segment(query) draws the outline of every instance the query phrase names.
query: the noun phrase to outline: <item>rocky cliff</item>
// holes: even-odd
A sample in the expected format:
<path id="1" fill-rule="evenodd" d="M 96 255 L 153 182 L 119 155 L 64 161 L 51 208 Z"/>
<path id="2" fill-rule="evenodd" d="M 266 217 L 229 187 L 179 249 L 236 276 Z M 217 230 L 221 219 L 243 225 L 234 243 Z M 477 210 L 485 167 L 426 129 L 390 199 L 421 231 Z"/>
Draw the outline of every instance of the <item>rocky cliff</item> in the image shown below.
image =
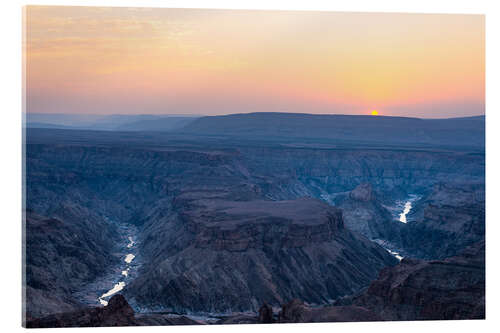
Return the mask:
<path id="1" fill-rule="evenodd" d="M 85 327 L 120 326 L 130 326 L 136 324 L 133 310 L 122 295 L 115 295 L 110 300 L 107 306 L 103 307 L 99 307 L 83 308 L 79 310 L 50 315 L 40 318 L 29 320 L 25 323 L 27 328 L 44 328 L 67 327 Z"/>
<path id="2" fill-rule="evenodd" d="M 356 211 L 365 206 L 366 218 L 381 219 L 377 212 L 380 203 L 402 198 L 408 193 L 430 193 L 434 185 L 450 181 L 484 183 L 484 153 L 433 149 L 338 148 L 298 147 L 288 144 L 261 144 L 204 138 L 154 134 L 39 130 L 29 130 L 26 154 L 26 215 L 41 216 L 28 223 L 27 234 L 35 262 L 27 262 L 27 289 L 33 291 L 27 299 L 32 316 L 46 315 L 61 305 L 62 312 L 74 309 L 75 304 L 70 299 L 82 284 L 90 283 L 109 268 L 106 263 L 114 261 L 113 251 L 119 241 L 115 235 L 115 227 L 130 224 L 137 226 L 138 256 L 144 262 L 136 280 L 123 290 L 134 308 L 161 309 L 169 307 L 181 311 L 224 311 L 258 309 L 264 301 L 277 306 L 297 297 L 312 303 L 326 303 L 332 299 L 357 291 L 376 277 L 379 268 L 396 263 L 387 252 L 352 230 Z M 448 209 L 453 217 L 445 221 L 452 223 L 455 219 L 476 214 L 476 210 L 458 203 L 442 204 L 441 209 Z M 342 220 L 338 210 L 316 200 L 300 198 L 307 197 L 323 200 L 339 194 L 347 195 Z M 447 200 L 428 197 L 427 216 L 442 216 L 431 220 L 444 221 L 447 215 L 430 209 Z M 455 238 L 440 238 L 449 243 L 442 254 L 450 254 L 474 239 L 454 245 Z M 418 249 L 419 239 L 404 238 L 409 249 Z M 55 231 L 44 221 L 57 221 L 62 226 Z M 78 263 L 79 249 L 87 251 L 90 255 Z M 381 233 L 383 223 L 378 223 L 368 232 Z M 476 222 L 462 224 L 465 230 L 475 230 Z M 62 279 L 50 278 L 62 266 Z M 52 250 L 35 248 L 38 240 Z M 368 189 L 355 187 L 367 183 L 372 187 Z"/>
<path id="3" fill-rule="evenodd" d="M 279 310 L 274 309 L 265 304 L 261 308 L 261 312 L 265 312 L 266 316 L 256 314 L 243 316 L 239 315 L 231 316 L 222 319 L 219 323 L 265 323 L 334 322 L 412 320 L 452 320 L 485 319 L 485 243 L 481 241 L 469 247 L 456 256 L 441 260 L 434 260 L 428 261 L 404 258 L 397 266 L 384 268 L 376 279 L 372 282 L 368 288 L 358 294 L 337 300 L 333 305 L 321 306 L 311 306 L 299 299 L 294 299 L 281 305 Z"/>
<path id="4" fill-rule="evenodd" d="M 163 249 L 156 249 L 161 255 L 143 270 L 141 275 L 130 284 L 125 293 L 139 308 L 149 309 L 164 308 L 179 312 L 222 312 L 257 310 L 264 301 L 274 306 L 297 296 L 312 303 L 322 303 L 356 291 L 367 285 L 382 267 L 396 264 L 397 260 L 391 256 L 382 248 L 344 227 L 341 211 L 318 200 L 309 198 L 289 201 L 231 201 L 216 199 L 193 200 L 179 215 L 179 219 L 170 220 L 173 229 L 182 229 L 193 236 L 183 240 L 172 234 L 163 238 Z M 156 238 L 146 235 L 145 241 Z"/>
<path id="5" fill-rule="evenodd" d="M 124 326 L 145 326 L 188 325 L 198 325 L 204 323 L 182 316 L 157 313 L 140 314 L 136 314 L 123 296 L 119 294 L 112 297 L 109 301 L 108 305 L 103 307 L 82 307 L 78 310 L 49 315 L 40 318 L 30 319 L 26 321 L 24 326 L 28 328 L 48 328 L 71 327 L 101 327 Z"/>
<path id="6" fill-rule="evenodd" d="M 401 231 L 400 246 L 414 257 L 433 259 L 445 258 L 457 254 L 468 246 L 485 239 L 485 190 L 484 183 L 464 183 L 451 182 L 436 184 L 430 193 L 420 200 L 410 214 L 412 221 Z"/>
<path id="7" fill-rule="evenodd" d="M 112 255 L 114 241 L 113 226 L 105 223 L 99 219 L 92 219 L 92 215 L 88 215 L 86 211 L 74 206 L 62 206 L 61 211 L 48 218 L 30 211 L 26 212 L 26 240 L 25 273 L 26 283 L 25 287 L 26 297 L 26 315 L 30 317 L 37 317 L 48 314 L 72 310 L 82 306 L 81 302 L 73 296 L 73 293 L 108 270 L 119 259 Z"/>
<path id="8" fill-rule="evenodd" d="M 409 320 L 450 320 L 485 319 L 485 242 L 481 241 L 472 245 L 456 256 L 441 260 L 429 260 L 403 259 L 397 266 L 383 268 L 378 277 L 364 290 L 356 294 L 339 299 L 333 305 L 313 306 L 295 298 L 282 302 L 278 308 L 265 303 L 255 312 L 220 315 L 209 320 L 195 320 L 187 316 L 165 313 L 135 313 L 122 295 L 113 296 L 106 307 L 86 308 L 30 320 L 26 323 L 27 327 L 127 326 L 146 325 L 191 325 L 212 323 L 217 324 L 234 324 L 328 322 L 374 321 Z"/>
<path id="9" fill-rule="evenodd" d="M 482 241 L 469 247 L 459 255 L 442 260 L 435 260 L 427 261 L 404 258 L 399 265 L 382 270 L 377 280 L 373 281 L 365 292 L 353 299 L 351 304 L 364 307 L 378 314 L 385 320 L 412 320 L 485 319 L 485 243 Z"/>
<path id="10" fill-rule="evenodd" d="M 351 191 L 338 194 L 334 196 L 327 197 L 327 200 L 334 205 L 342 209 L 346 227 L 362 234 L 372 240 L 384 240 L 397 238 L 400 231 L 401 225 L 395 221 L 391 213 L 383 205 L 377 197 L 370 183 L 364 183 L 359 185 Z"/>

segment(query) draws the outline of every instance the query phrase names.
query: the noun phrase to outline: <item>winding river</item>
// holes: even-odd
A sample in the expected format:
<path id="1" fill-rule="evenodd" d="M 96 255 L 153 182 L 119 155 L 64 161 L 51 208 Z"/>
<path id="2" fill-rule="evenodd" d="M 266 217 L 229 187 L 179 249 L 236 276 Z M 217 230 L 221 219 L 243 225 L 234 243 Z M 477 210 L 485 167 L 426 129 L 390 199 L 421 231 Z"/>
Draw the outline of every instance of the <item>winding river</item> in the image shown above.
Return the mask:
<path id="1" fill-rule="evenodd" d="M 124 268 L 121 272 L 121 277 L 119 282 L 115 283 L 113 287 L 98 298 L 99 303 L 106 306 L 110 297 L 120 291 L 125 287 L 126 283 L 124 280 L 128 277 L 131 268 L 131 264 L 135 257 L 134 253 L 127 253 L 123 259 L 126 264 Z M 133 238 L 134 237 L 129 236 L 128 238 L 129 244 L 128 242 L 127 246 L 128 251 L 132 252 L 134 247 L 136 243 Z"/>
<path id="2" fill-rule="evenodd" d="M 100 296 L 98 297 L 97 301 L 102 305 L 107 306 L 110 297 L 124 289 L 126 282 L 130 275 L 130 271 L 133 266 L 133 262 L 136 256 L 134 255 L 136 243 L 132 235 L 127 237 L 128 243 L 126 246 L 126 253 L 123 257 L 124 265 L 117 282 L 108 290 Z M 395 213 L 400 212 L 398 221 L 402 223 L 407 223 L 407 216 L 413 207 L 412 204 L 421 197 L 417 195 L 410 194 L 408 198 L 404 203 L 404 205 L 400 202 L 395 209 Z M 389 249 L 384 246 L 388 244 L 380 244 L 392 255 L 401 261 L 404 258 L 397 252 Z"/>
<path id="3" fill-rule="evenodd" d="M 386 207 L 396 213 L 399 218 L 397 220 L 402 223 L 408 223 L 407 216 L 413 207 L 414 203 L 422 197 L 415 194 L 410 194 L 407 200 L 402 204 L 404 202 L 398 202 L 394 210 L 388 207 Z M 378 243 L 383 246 L 388 252 L 399 260 L 403 259 L 399 252 L 392 250 L 388 248 L 388 244 L 384 242 Z"/>

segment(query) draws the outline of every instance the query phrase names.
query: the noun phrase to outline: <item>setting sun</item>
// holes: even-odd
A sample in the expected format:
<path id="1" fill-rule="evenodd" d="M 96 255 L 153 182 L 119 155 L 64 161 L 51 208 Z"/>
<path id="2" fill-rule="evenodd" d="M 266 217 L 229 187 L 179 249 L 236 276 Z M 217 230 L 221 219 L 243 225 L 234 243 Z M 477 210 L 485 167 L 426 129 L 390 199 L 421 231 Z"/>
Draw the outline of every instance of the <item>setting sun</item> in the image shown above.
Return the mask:
<path id="1" fill-rule="evenodd" d="M 29 6 L 27 10 L 27 62 L 29 69 L 27 80 L 27 97 L 28 112 L 49 113 L 90 113 L 164 114 L 168 109 L 180 114 L 227 114 L 237 110 L 244 112 L 259 110 L 307 113 L 337 113 L 352 114 L 375 106 L 384 110 L 384 115 L 430 117 L 463 116 L 484 113 L 484 15 L 440 15 L 322 12 L 214 10 L 184 9 Z"/>
<path id="2" fill-rule="evenodd" d="M 378 111 L 377 110 L 373 110 L 371 113 L 371 115 L 376 116 L 378 115 Z"/>

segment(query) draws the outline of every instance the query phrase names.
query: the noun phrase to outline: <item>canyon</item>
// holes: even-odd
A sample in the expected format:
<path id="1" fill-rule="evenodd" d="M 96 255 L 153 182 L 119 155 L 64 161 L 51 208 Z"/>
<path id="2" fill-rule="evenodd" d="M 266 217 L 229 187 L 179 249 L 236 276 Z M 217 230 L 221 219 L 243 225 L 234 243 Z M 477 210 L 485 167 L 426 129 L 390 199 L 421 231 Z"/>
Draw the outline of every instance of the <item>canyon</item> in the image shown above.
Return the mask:
<path id="1" fill-rule="evenodd" d="M 375 320 L 460 319 L 484 317 L 484 262 L 480 258 L 485 234 L 484 153 L 477 128 L 470 132 L 472 145 L 436 144 L 435 140 L 392 142 L 344 141 L 327 136 L 298 138 L 285 135 L 269 137 L 264 133 L 254 136 L 208 132 L 201 128 L 205 118 L 199 118 L 176 132 L 122 132 L 29 128 L 26 133 L 25 282 L 26 323 L 33 327 L 65 326 L 77 312 L 91 318 L 103 318 L 102 309 L 120 308 L 109 313 L 126 313 L 124 320 L 87 321 L 92 326 L 259 322 L 258 310 L 266 311 L 274 322 Z M 436 297 L 441 301 L 425 309 L 416 306 L 433 295 L 430 290 L 422 296 L 411 295 L 411 291 L 433 277 L 438 285 L 458 267 L 468 267 L 467 272 L 455 285 L 463 291 L 463 298 L 445 296 L 456 292 L 443 289 Z M 412 207 L 404 215 L 406 223 L 401 222 L 400 215 L 409 199 Z M 460 312 L 452 304 L 462 304 L 465 298 L 471 305 Z M 455 120 L 467 128 L 472 126 L 464 120 Z M 401 300 L 390 304 L 396 293 Z M 282 317 L 272 311 L 281 307 Z M 399 290 L 392 281 L 400 281 Z M 117 284 L 121 289 L 110 293 Z"/>

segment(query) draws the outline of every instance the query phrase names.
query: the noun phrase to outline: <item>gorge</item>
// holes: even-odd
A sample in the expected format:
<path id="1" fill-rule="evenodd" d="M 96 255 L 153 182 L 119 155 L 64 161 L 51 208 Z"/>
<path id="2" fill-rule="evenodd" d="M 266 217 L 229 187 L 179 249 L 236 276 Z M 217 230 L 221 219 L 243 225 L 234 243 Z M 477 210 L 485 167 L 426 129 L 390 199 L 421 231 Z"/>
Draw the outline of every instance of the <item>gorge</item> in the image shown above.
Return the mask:
<path id="1" fill-rule="evenodd" d="M 28 322 L 42 323 L 47 316 L 70 313 L 109 302 L 113 297 L 122 296 L 139 319 L 152 323 L 166 323 L 175 315 L 190 319 L 214 316 L 223 321 L 255 320 L 241 313 L 257 313 L 265 303 L 275 308 L 300 298 L 301 309 L 318 307 L 342 320 L 349 319 L 338 315 L 336 306 L 348 306 L 355 319 L 358 310 L 368 318 L 383 320 L 426 318 L 418 308 L 406 315 L 371 305 L 376 293 L 382 304 L 387 296 L 370 287 L 379 280 L 424 274 L 420 267 L 438 267 L 427 262 L 445 261 L 484 240 L 484 147 L 442 146 L 433 143 L 403 142 L 390 145 L 366 142 L 333 141 L 329 138 L 265 137 L 229 136 L 181 132 L 114 132 L 31 128 L 26 133 L 26 313 Z M 473 295 L 481 294 L 481 269 L 471 268 L 471 277 L 460 281 L 465 288 L 474 281 Z M 455 266 L 446 264 L 437 274 L 444 277 Z M 472 256 L 465 255 L 459 262 L 467 262 Z"/>

